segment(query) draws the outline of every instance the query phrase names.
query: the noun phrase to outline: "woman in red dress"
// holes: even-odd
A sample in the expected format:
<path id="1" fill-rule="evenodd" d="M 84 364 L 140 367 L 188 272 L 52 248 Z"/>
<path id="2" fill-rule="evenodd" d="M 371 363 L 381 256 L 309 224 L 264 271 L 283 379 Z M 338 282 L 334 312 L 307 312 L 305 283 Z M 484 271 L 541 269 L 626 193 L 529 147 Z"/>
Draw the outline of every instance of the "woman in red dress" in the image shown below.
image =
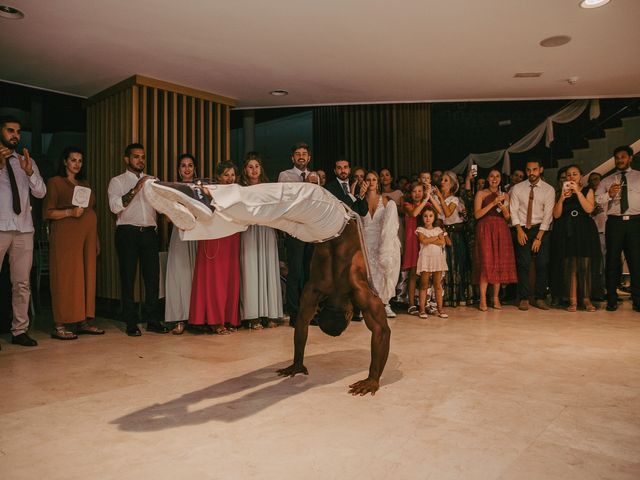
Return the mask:
<path id="1" fill-rule="evenodd" d="M 192 286 L 189 317 L 188 324 L 222 336 L 237 330 L 239 323 L 238 311 L 240 287 L 240 232 L 229 236 L 217 239 L 199 241 Z M 221 184 L 232 184 L 236 182 L 236 166 L 230 161 L 219 163 L 216 169 L 217 181 Z"/>
<path id="2" fill-rule="evenodd" d="M 487 303 L 486 296 L 488 284 L 493 285 L 493 308 L 500 309 L 499 293 L 501 284 L 517 283 L 517 276 L 514 251 L 511 234 L 507 223 L 510 217 L 507 194 L 501 190 L 501 172 L 492 169 L 487 178 L 487 188 L 477 191 L 474 202 L 474 215 L 477 220 L 473 261 L 473 283 L 480 285 L 480 299 L 479 310 L 487 311 Z"/>

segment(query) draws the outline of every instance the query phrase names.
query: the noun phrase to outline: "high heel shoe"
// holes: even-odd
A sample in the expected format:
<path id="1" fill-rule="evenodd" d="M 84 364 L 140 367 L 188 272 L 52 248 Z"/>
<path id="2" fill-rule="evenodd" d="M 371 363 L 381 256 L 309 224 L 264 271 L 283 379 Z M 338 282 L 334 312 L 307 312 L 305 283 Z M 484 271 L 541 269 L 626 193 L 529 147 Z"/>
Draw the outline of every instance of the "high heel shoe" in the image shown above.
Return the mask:
<path id="1" fill-rule="evenodd" d="M 577 310 L 577 299 L 573 298 L 571 298 L 569 302 L 569 304 L 567 308 L 566 306 L 566 311 L 571 312 L 576 312 Z"/>
<path id="2" fill-rule="evenodd" d="M 498 297 L 494 297 L 493 300 L 493 305 L 492 303 L 493 308 L 497 310 L 501 310 L 502 308 L 502 306 Z"/>
<path id="3" fill-rule="evenodd" d="M 176 326 L 171 330 L 171 333 L 174 335 L 179 335 L 183 334 L 184 330 L 185 330 L 185 326 L 184 322 L 177 322 Z"/>
<path id="4" fill-rule="evenodd" d="M 584 307 L 586 312 L 593 312 L 597 311 L 597 307 L 592 304 L 589 299 L 584 299 L 583 304 L 584 302 Z"/>

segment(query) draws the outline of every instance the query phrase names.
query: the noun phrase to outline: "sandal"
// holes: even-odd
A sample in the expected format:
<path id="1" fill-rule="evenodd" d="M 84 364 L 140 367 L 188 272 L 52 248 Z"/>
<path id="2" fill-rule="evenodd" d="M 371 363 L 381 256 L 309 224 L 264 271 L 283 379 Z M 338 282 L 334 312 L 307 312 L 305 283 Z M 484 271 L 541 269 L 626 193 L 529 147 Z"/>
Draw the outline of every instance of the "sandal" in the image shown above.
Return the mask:
<path id="1" fill-rule="evenodd" d="M 428 314 L 424 311 L 423 311 L 419 313 L 419 317 L 423 319 L 427 319 L 428 318 Z"/>
<path id="2" fill-rule="evenodd" d="M 91 325 L 86 321 L 79 324 L 76 330 L 76 335 L 86 334 L 89 335 L 101 335 L 105 334 L 105 331 L 93 325 Z"/>
<path id="3" fill-rule="evenodd" d="M 445 319 L 449 317 L 448 314 L 447 314 L 443 312 L 438 312 L 437 315 L 440 319 L 441 318 Z"/>
<path id="4" fill-rule="evenodd" d="M 488 311 L 488 308 L 486 304 L 479 303 L 478 310 L 482 312 L 484 312 Z"/>
<path id="5" fill-rule="evenodd" d="M 566 311 L 571 312 L 576 312 L 577 310 L 577 303 L 570 303 L 569 306 L 566 307 Z"/>
<path id="6" fill-rule="evenodd" d="M 501 310 L 502 308 L 502 307 L 501 303 L 498 297 L 494 297 L 493 300 L 493 308 L 497 310 Z"/>
<path id="7" fill-rule="evenodd" d="M 177 322 L 176 326 L 171 330 L 171 333 L 174 335 L 182 335 L 185 329 L 185 325 L 184 322 Z"/>
<path id="8" fill-rule="evenodd" d="M 268 319 L 267 324 L 267 328 L 277 328 L 278 326 L 277 322 L 271 319 Z"/>
<path id="9" fill-rule="evenodd" d="M 589 301 L 584 301 L 584 307 L 586 312 L 593 312 L 597 311 L 597 307 L 594 305 Z"/>
<path id="10" fill-rule="evenodd" d="M 77 335 L 70 331 L 65 330 L 64 326 L 59 326 L 61 327 L 55 327 L 55 331 L 51 334 L 51 338 L 61 340 L 74 340 L 78 338 Z"/>
<path id="11" fill-rule="evenodd" d="M 214 333 L 218 335 L 230 335 L 228 334 L 232 333 L 223 326 L 220 326 L 215 328 Z"/>
<path id="12" fill-rule="evenodd" d="M 225 326 L 226 330 L 230 333 L 233 333 L 237 331 L 237 328 L 231 325 L 227 326 Z"/>
<path id="13" fill-rule="evenodd" d="M 249 327 L 252 330 L 261 330 L 264 328 L 260 322 L 259 321 L 257 322 L 252 322 Z"/>
<path id="14" fill-rule="evenodd" d="M 411 315 L 416 315 L 420 312 L 418 312 L 418 308 L 414 305 L 413 305 L 408 308 L 407 313 Z"/>

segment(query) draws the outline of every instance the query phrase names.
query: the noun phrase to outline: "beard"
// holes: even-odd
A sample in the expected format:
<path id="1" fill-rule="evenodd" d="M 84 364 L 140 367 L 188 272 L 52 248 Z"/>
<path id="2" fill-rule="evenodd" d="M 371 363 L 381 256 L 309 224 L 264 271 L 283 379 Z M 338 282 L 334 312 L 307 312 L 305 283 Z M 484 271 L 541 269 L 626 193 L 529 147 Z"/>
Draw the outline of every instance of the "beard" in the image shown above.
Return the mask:
<path id="1" fill-rule="evenodd" d="M 629 168 L 629 164 L 616 164 L 616 169 L 619 171 L 625 171 Z"/>
<path id="2" fill-rule="evenodd" d="M 0 137 L 0 141 L 4 147 L 14 150 L 17 146 L 19 142 L 18 140 L 7 140 L 3 137 Z"/>

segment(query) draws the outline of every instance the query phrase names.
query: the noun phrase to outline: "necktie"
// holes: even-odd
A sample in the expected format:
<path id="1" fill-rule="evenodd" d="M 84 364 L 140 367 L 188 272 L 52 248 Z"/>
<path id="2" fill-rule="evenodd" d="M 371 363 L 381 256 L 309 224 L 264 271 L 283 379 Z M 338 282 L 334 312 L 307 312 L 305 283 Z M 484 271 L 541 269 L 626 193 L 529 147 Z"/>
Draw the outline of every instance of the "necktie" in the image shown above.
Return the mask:
<path id="1" fill-rule="evenodd" d="M 348 195 L 349 193 L 349 189 L 346 183 L 342 182 L 341 183 L 344 193 Z"/>
<path id="2" fill-rule="evenodd" d="M 622 172 L 621 177 L 621 185 L 620 208 L 620 214 L 624 214 L 629 207 L 628 192 L 628 188 L 626 176 L 626 172 Z"/>
<path id="3" fill-rule="evenodd" d="M 14 171 L 10 163 L 10 159 L 7 159 L 6 162 L 7 171 L 9 178 L 12 196 L 13 209 L 16 215 L 20 215 L 21 211 L 20 197 L 16 180 Z"/>
<path id="4" fill-rule="evenodd" d="M 525 225 L 527 229 L 531 228 L 532 222 L 533 205 L 534 195 L 534 191 L 535 185 L 531 185 L 530 187 L 530 191 L 527 209 L 526 225 Z"/>
<path id="5" fill-rule="evenodd" d="M 302 171 L 301 176 L 303 182 L 305 181 L 306 173 L 307 172 L 303 172 Z"/>

